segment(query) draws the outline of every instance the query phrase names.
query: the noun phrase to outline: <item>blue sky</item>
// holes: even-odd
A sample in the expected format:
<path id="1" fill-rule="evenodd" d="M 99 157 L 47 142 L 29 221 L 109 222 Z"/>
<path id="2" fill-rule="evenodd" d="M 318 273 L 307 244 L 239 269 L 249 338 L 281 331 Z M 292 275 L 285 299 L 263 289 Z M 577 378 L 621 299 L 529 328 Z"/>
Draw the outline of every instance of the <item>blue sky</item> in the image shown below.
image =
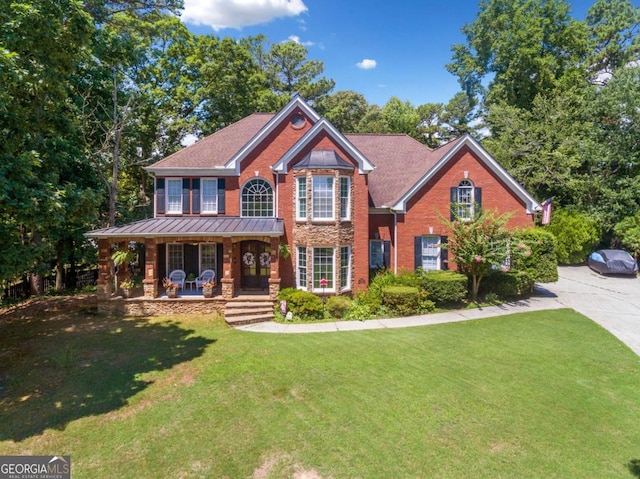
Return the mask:
<path id="1" fill-rule="evenodd" d="M 265 34 L 270 42 L 276 43 L 292 39 L 305 45 L 309 51 L 308 58 L 324 61 L 325 76 L 336 81 L 334 92 L 340 90 L 353 90 L 363 94 L 369 103 L 384 105 L 392 95 L 409 101 L 416 106 L 430 102 L 446 102 L 460 90 L 457 81 L 444 67 L 451 60 L 451 45 L 466 42 L 461 30 L 464 24 L 472 22 L 478 13 L 478 0 L 398 0 L 394 2 L 362 0 L 184 0 L 185 8 L 182 19 L 196 33 L 237 38 L 260 34 Z M 588 8 L 595 0 L 569 0 L 574 18 L 584 19 Z"/>

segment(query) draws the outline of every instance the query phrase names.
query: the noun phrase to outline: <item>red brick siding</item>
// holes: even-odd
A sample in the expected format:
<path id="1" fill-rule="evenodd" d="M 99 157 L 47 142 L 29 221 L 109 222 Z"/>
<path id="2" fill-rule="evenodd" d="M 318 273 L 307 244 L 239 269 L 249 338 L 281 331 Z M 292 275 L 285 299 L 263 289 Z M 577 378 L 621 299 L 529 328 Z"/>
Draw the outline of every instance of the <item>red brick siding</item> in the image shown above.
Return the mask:
<path id="1" fill-rule="evenodd" d="M 482 187 L 482 209 L 497 210 L 499 214 L 510 212 L 514 214 L 507 224 L 511 228 L 533 226 L 533 215 L 526 213 L 526 207 L 473 153 L 470 149 L 464 147 L 448 165 L 418 191 L 408 203 L 406 214 L 398 216 L 398 236 L 397 247 L 398 271 L 405 269 L 414 270 L 414 236 L 431 234 L 448 236 L 451 231 L 442 223 L 442 218 L 450 219 L 450 188 L 458 185 L 465 177 L 464 171 L 468 171 L 468 179 L 472 181 L 475 187 Z M 454 269 L 454 265 L 450 262 L 450 269 Z M 433 227 L 433 234 L 428 230 Z"/>

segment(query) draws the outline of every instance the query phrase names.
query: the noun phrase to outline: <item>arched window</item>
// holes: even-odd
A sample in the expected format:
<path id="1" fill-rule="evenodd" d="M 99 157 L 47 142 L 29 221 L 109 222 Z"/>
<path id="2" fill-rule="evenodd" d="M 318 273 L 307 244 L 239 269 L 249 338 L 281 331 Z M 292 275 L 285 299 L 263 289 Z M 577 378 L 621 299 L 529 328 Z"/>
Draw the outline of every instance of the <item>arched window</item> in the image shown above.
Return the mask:
<path id="1" fill-rule="evenodd" d="M 265 179 L 256 178 L 247 182 L 242 189 L 241 202 L 241 216 L 246 217 L 273 217 L 274 201 L 273 189 Z"/>
<path id="2" fill-rule="evenodd" d="M 460 182 L 457 188 L 456 200 L 457 206 L 457 215 L 459 220 L 472 220 L 474 215 L 474 188 L 473 183 L 469 180 L 465 179 Z"/>

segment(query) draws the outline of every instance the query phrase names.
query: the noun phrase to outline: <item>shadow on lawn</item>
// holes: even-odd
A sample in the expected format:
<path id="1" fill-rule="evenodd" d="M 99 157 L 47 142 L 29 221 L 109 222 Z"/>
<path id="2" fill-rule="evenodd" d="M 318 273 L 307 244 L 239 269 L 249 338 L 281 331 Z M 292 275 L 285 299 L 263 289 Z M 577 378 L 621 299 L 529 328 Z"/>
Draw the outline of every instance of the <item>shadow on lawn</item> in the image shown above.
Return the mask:
<path id="1" fill-rule="evenodd" d="M 640 459 L 632 459 L 627 465 L 627 467 L 632 474 L 636 477 L 640 478 Z"/>
<path id="2" fill-rule="evenodd" d="M 40 311 L 32 317 L 23 313 L 10 318 L 0 317 L 0 432 L 0 440 L 20 441 L 51 428 L 62 430 L 73 420 L 116 410 L 127 404 L 127 400 L 154 382 L 139 376 L 149 372 L 165 370 L 198 357 L 213 340 L 193 335 L 193 330 L 184 329 L 174 322 L 153 323 L 144 318 L 98 315 L 93 308 L 65 312 L 63 307 L 53 311 Z"/>

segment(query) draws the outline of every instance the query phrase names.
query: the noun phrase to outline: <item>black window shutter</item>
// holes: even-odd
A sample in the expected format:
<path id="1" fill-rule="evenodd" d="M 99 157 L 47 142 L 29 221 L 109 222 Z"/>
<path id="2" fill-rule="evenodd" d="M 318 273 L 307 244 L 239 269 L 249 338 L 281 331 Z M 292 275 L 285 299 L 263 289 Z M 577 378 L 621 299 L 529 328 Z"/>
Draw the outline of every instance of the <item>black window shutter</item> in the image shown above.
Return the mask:
<path id="1" fill-rule="evenodd" d="M 165 214 L 165 178 L 158 178 L 156 181 L 156 212 L 160 214 Z"/>
<path id="2" fill-rule="evenodd" d="M 456 214 L 457 192 L 458 187 L 451 187 L 450 190 L 450 220 L 452 221 L 456 220 Z"/>
<path id="3" fill-rule="evenodd" d="M 192 181 L 192 203 L 191 210 L 193 214 L 200 214 L 200 179 L 195 177 Z"/>
<path id="4" fill-rule="evenodd" d="M 223 178 L 219 178 L 218 181 L 218 213 L 224 214 L 225 212 L 225 179 Z"/>
<path id="5" fill-rule="evenodd" d="M 190 178 L 183 178 L 182 185 L 183 192 L 182 193 L 183 197 L 182 206 L 182 213 L 187 215 L 190 211 Z"/>
<path id="6" fill-rule="evenodd" d="M 476 206 L 478 210 L 478 213 L 482 208 L 482 188 L 477 186 L 474 190 L 474 201 Z"/>
<path id="7" fill-rule="evenodd" d="M 414 237 L 414 268 L 417 269 L 422 266 L 422 236 L 418 236 Z"/>
<path id="8" fill-rule="evenodd" d="M 449 269 L 448 258 L 448 249 L 444 248 L 441 247 L 440 257 L 441 261 L 441 269 L 443 270 L 447 270 Z M 446 236 L 442 236 L 441 235 L 440 240 L 441 246 L 442 245 L 446 245 L 448 241 L 448 237 Z"/>
<path id="9" fill-rule="evenodd" d="M 391 245 L 390 241 L 384 241 L 383 244 L 383 261 L 384 267 L 389 268 L 391 267 L 390 259 L 390 255 Z"/>

